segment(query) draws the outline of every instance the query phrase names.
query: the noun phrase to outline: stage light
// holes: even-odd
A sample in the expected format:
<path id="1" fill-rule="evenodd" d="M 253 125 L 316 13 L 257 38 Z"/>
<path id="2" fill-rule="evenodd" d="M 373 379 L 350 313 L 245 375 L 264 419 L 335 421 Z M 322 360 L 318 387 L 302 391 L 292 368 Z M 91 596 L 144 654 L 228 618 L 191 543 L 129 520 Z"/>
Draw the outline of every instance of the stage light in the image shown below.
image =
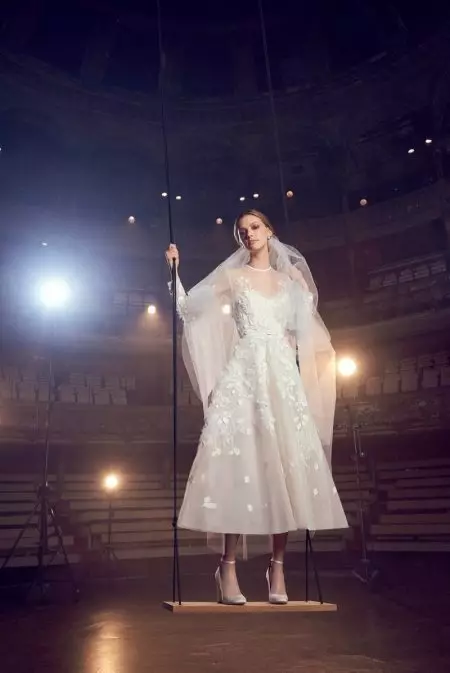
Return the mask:
<path id="1" fill-rule="evenodd" d="M 245 201 L 245 196 L 242 196 L 238 199 L 242 202 Z"/>
<path id="2" fill-rule="evenodd" d="M 433 143 L 431 142 L 433 142 L 431 138 L 427 138 L 425 141 L 426 144 L 429 145 Z"/>
<path id="3" fill-rule="evenodd" d="M 175 200 L 179 200 L 177 201 L 181 200 L 182 197 L 179 195 L 178 194 L 175 198 L 177 199 Z"/>
<path id="4" fill-rule="evenodd" d="M 134 224 L 135 222 L 135 217 L 133 216 L 129 216 L 128 219 L 128 223 L 130 224 Z"/>
<path id="5" fill-rule="evenodd" d="M 254 199 L 258 199 L 259 198 L 259 194 L 258 193 L 254 193 L 253 196 Z"/>
<path id="6" fill-rule="evenodd" d="M 224 315 L 230 315 L 231 311 L 231 306 L 228 304 L 224 304 L 222 307 L 222 311 Z"/>
<path id="7" fill-rule="evenodd" d="M 160 195 L 164 198 L 167 198 L 168 197 L 168 193 L 166 192 L 164 192 Z"/>
<path id="8" fill-rule="evenodd" d="M 51 309 L 62 308 L 67 302 L 70 296 L 70 288 L 67 282 L 61 278 L 51 278 L 42 282 L 40 286 L 39 285 L 38 295 L 41 302 L 45 307 Z"/>
<path id="9" fill-rule="evenodd" d="M 293 198 L 294 194 L 292 190 L 288 190 L 286 194 L 287 198 Z"/>
<path id="10" fill-rule="evenodd" d="M 104 479 L 103 483 L 104 489 L 110 492 L 116 491 L 118 488 L 120 484 L 120 480 L 117 474 L 113 473 L 109 473 Z"/>
<path id="11" fill-rule="evenodd" d="M 360 201 L 360 205 L 363 207 L 367 206 L 368 202 L 366 198 L 362 198 Z"/>
<path id="12" fill-rule="evenodd" d="M 358 367 L 356 361 L 352 357 L 346 356 L 338 359 L 338 372 L 344 377 L 350 377 L 354 375 L 357 371 Z"/>
<path id="13" fill-rule="evenodd" d="M 46 241 L 42 241 L 41 244 L 42 247 L 48 247 L 48 243 Z"/>
<path id="14" fill-rule="evenodd" d="M 155 315 L 157 311 L 156 307 L 154 304 L 150 304 L 147 309 L 147 313 L 150 315 Z"/>
<path id="15" fill-rule="evenodd" d="M 408 154 L 414 154 L 415 150 L 414 148 L 410 148 L 408 151 Z"/>
<path id="16" fill-rule="evenodd" d="M 216 224 L 220 225 L 223 224 L 223 219 L 221 218 L 217 218 L 216 220 Z"/>

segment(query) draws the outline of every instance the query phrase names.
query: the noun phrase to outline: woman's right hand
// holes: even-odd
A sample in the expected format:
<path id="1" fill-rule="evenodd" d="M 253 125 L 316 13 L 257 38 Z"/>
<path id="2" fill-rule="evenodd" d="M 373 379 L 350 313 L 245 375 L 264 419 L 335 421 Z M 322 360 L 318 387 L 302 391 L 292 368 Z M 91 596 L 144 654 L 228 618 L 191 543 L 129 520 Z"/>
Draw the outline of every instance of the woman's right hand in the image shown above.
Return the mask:
<path id="1" fill-rule="evenodd" d="M 177 270 L 178 270 L 179 262 L 179 253 L 176 245 L 174 244 L 170 244 L 168 249 L 167 249 L 165 254 L 167 262 L 170 268 L 172 268 L 173 261 L 175 261 L 175 265 Z"/>

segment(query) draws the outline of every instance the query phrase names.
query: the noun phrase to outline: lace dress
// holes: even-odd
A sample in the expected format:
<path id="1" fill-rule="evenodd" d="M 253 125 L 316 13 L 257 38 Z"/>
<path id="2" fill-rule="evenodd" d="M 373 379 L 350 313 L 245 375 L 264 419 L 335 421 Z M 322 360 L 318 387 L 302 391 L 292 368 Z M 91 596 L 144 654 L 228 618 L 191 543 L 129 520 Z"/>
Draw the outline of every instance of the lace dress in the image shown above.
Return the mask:
<path id="1" fill-rule="evenodd" d="M 238 338 L 221 376 L 211 395 L 197 452 L 189 477 L 179 517 L 179 527 L 211 533 L 236 533 L 244 535 L 265 535 L 297 530 L 317 530 L 346 528 L 348 524 L 333 480 L 330 468 L 309 409 L 288 328 L 292 306 L 289 280 L 272 270 L 266 273 L 246 267 L 233 273 L 224 296 L 225 306 L 233 318 Z M 180 282 L 178 309 L 183 321 L 190 321 L 189 302 Z"/>

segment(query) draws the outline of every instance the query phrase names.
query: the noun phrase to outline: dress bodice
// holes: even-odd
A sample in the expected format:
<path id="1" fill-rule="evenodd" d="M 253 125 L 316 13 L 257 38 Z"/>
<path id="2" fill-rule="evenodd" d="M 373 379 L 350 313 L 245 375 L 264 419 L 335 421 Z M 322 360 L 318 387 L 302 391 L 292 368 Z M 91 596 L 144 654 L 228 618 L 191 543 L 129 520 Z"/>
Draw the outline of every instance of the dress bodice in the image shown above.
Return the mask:
<path id="1" fill-rule="evenodd" d="M 270 295 L 266 295 L 252 286 L 247 277 L 243 276 L 236 280 L 233 296 L 232 313 L 238 333 L 241 338 L 249 336 L 260 338 L 285 337 L 288 319 L 289 309 L 289 295 L 285 285 L 280 283 L 277 291 Z"/>

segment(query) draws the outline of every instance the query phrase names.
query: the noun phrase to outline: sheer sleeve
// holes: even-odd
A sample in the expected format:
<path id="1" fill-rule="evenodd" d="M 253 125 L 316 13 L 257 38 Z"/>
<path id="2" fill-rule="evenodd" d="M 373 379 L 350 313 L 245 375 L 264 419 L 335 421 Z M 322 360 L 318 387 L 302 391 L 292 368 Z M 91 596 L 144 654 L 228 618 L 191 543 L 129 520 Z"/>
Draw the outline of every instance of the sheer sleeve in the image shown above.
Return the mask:
<path id="1" fill-rule="evenodd" d="M 185 323 L 199 318 L 212 307 L 217 300 L 226 305 L 229 300 L 229 288 L 226 278 L 221 278 L 213 285 L 202 285 L 200 284 L 188 293 L 186 291 L 178 275 L 177 276 L 177 312 L 179 316 Z M 169 282 L 169 291 L 172 292 L 172 282 Z"/>
<path id="2" fill-rule="evenodd" d="M 313 293 L 309 291 L 307 284 L 296 278 L 291 286 L 291 318 L 289 326 L 290 332 L 294 334 L 296 341 L 297 354 L 301 376 L 310 411 L 312 415 L 328 461 L 331 463 L 332 440 L 336 398 L 335 352 L 331 343 L 330 335 L 319 314 L 316 307 Z"/>
<path id="3" fill-rule="evenodd" d="M 223 271 L 202 281 L 187 293 L 177 276 L 177 312 L 183 322 L 182 347 L 182 357 L 193 388 L 202 401 L 205 411 L 208 405 L 211 393 L 227 363 L 237 338 L 236 330 L 230 307 L 232 287 L 229 273 Z"/>

